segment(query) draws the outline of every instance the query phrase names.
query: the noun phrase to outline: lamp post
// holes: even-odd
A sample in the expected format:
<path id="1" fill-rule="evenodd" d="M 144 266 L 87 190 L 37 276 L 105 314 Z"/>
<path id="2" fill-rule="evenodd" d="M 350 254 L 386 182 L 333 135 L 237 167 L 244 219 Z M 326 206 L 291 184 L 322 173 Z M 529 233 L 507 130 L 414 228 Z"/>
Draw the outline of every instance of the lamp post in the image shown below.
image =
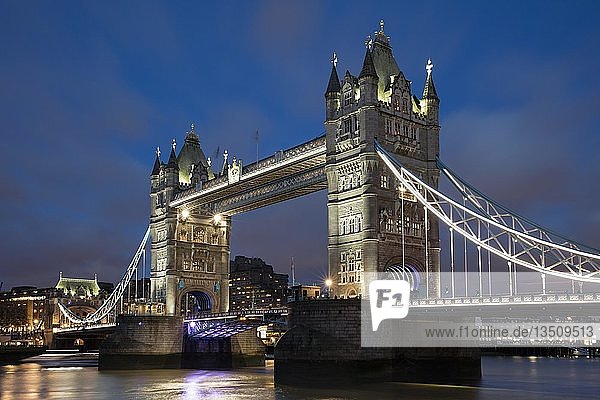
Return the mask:
<path id="1" fill-rule="evenodd" d="M 331 278 L 327 278 L 325 281 L 325 283 L 327 290 L 327 298 L 329 298 L 331 293 L 331 287 L 333 282 L 332 282 Z"/>

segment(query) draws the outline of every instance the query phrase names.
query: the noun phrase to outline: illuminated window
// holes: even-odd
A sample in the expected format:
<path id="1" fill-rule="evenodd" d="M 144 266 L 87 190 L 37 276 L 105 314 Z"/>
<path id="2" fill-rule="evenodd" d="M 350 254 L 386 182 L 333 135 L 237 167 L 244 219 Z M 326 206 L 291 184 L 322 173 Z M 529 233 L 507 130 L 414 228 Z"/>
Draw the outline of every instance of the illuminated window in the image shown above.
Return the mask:
<path id="1" fill-rule="evenodd" d="M 389 189 L 388 175 L 382 174 L 380 178 L 380 184 L 381 188 L 385 189 Z"/>
<path id="2" fill-rule="evenodd" d="M 393 232 L 393 222 L 392 218 L 388 218 L 390 217 L 386 218 L 385 226 L 385 230 L 389 232 Z"/>

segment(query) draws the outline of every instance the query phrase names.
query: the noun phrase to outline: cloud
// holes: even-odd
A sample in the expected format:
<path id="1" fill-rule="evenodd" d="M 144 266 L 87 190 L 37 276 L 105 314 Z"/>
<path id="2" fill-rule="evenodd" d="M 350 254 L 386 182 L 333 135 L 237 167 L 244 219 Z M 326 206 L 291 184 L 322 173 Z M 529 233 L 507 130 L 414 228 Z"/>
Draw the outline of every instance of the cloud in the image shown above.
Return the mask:
<path id="1" fill-rule="evenodd" d="M 600 83 L 595 81 L 582 85 L 580 81 L 580 66 L 571 62 L 569 58 L 542 63 L 525 56 L 489 60 L 485 67 L 478 68 L 480 75 L 473 77 L 485 99 L 464 108 L 447 113 L 442 122 L 442 158 L 468 181 L 492 197 L 520 213 L 527 215 L 559 231 L 593 245 L 599 243 L 598 225 L 590 216 L 599 211 L 598 204 L 594 199 L 600 198 L 600 186 L 593 184 L 600 175 L 600 167 L 591 161 L 599 138 L 590 130 L 600 122 L 597 113 L 591 112 L 593 105 L 600 103 Z M 598 63 L 598 56 L 590 60 L 591 64 Z"/>

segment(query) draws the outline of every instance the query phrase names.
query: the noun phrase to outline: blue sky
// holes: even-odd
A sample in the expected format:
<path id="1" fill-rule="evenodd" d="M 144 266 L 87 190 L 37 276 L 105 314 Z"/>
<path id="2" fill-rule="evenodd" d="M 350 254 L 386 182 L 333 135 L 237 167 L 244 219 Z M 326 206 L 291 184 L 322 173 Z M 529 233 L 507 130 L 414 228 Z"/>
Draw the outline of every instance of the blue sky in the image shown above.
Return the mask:
<path id="1" fill-rule="evenodd" d="M 60 270 L 67 275 L 94 276 L 110 281 L 118 280 L 148 222 L 149 176 L 157 144 L 166 150 L 173 136 L 181 143 L 191 122 L 195 123 L 207 156 L 219 148 L 250 162 L 255 158 L 254 131 L 260 129 L 262 157 L 307 140 L 323 133 L 324 93 L 329 74 L 331 51 L 338 52 L 340 74 L 347 69 L 358 75 L 364 53 L 364 38 L 378 28 L 378 20 L 384 17 L 398 63 L 418 95 L 423 88 L 426 58 L 433 58 L 435 83 L 441 99 L 441 157 L 456 171 L 496 199 L 543 224 L 592 246 L 600 247 L 600 212 L 597 152 L 600 147 L 599 6 L 590 1 L 416 2 L 207 2 L 35 2 L 3 1 L 0 5 L 0 124 L 1 245 L 0 278 L 6 288 L 19 284 L 54 285 Z M 261 257 L 283 272 L 288 272 L 290 256 L 294 256 L 299 277 L 306 282 L 319 279 L 326 269 L 326 194 L 322 193 L 235 217 L 232 253 Z"/>

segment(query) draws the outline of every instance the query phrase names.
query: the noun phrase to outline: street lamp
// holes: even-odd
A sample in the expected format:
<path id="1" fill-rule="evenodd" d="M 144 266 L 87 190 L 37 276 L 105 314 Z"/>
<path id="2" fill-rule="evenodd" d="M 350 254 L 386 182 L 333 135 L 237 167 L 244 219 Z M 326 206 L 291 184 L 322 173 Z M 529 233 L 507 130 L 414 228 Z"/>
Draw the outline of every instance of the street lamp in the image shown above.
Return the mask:
<path id="1" fill-rule="evenodd" d="M 187 209 L 183 209 L 181 212 L 181 219 L 184 223 L 190 215 L 190 211 Z"/>
<path id="2" fill-rule="evenodd" d="M 332 282 L 331 278 L 327 278 L 325 281 L 325 284 L 327 288 L 327 296 L 329 299 L 331 292 L 331 287 L 333 282 Z"/>

